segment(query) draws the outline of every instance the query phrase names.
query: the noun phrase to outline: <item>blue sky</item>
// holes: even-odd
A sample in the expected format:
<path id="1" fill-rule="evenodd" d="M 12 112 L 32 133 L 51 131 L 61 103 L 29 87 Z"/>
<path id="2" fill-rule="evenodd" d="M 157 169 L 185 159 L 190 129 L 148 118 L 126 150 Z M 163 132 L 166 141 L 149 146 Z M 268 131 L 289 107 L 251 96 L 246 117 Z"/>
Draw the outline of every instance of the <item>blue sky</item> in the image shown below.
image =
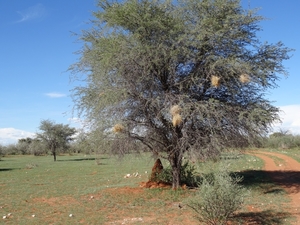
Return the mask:
<path id="1" fill-rule="evenodd" d="M 78 43 L 72 32 L 79 33 L 89 27 L 88 21 L 92 18 L 91 12 L 96 10 L 96 0 L 65 0 L 61 1 L 37 0 L 8 0 L 10 1 L 0 0 L 0 28 L 1 32 L 0 39 L 0 123 L 0 144 L 15 143 L 19 138 L 31 136 L 38 131 L 38 127 L 42 119 L 50 119 L 57 123 L 69 124 L 76 127 L 72 113 L 73 103 L 70 96 L 70 90 L 75 85 L 69 81 L 68 67 L 78 59 L 78 55 L 73 54 L 81 48 L 82 43 Z M 242 0 L 242 5 L 246 8 L 261 8 L 259 14 L 270 19 L 261 23 L 263 31 L 258 34 L 261 40 L 273 43 L 281 41 L 287 46 L 296 50 L 290 60 L 283 63 L 291 75 L 287 78 L 282 78 L 277 89 L 271 90 L 267 97 L 275 101 L 274 105 L 278 106 L 286 113 L 282 114 L 283 124 L 279 125 L 284 129 L 288 129 L 295 133 L 300 133 L 300 78 L 299 74 L 300 68 L 300 32 L 298 27 L 300 23 L 300 15 L 298 11 L 300 7 L 300 1 L 296 0 L 285 1 L 281 0 Z"/>

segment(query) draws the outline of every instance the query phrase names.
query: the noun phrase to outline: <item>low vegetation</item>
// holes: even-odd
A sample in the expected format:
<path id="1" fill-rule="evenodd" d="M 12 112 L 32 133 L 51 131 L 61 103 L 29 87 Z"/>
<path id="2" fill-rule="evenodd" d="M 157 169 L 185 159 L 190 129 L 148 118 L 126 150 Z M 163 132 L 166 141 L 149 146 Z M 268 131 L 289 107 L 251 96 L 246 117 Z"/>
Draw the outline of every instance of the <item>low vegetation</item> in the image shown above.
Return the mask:
<path id="1" fill-rule="evenodd" d="M 296 148 L 300 148 L 300 135 L 293 134 L 288 132 L 280 131 L 282 132 L 276 132 L 270 135 L 269 137 L 264 140 L 264 147 L 272 149 L 279 149 L 286 150 Z"/>

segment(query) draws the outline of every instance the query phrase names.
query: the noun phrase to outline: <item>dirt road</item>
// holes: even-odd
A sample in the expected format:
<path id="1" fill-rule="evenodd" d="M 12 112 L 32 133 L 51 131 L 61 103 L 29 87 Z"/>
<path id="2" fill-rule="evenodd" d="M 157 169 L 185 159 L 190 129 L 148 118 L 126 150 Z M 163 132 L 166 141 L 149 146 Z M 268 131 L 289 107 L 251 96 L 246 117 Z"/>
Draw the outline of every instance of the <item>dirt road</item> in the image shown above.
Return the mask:
<path id="1" fill-rule="evenodd" d="M 297 222 L 294 224 L 300 225 L 300 163 L 290 157 L 286 155 L 277 153 L 269 152 L 256 151 L 252 154 L 262 159 L 265 163 L 264 170 L 272 172 L 271 175 L 271 179 L 285 189 L 289 195 L 291 201 L 289 209 L 289 213 L 297 218 Z"/>

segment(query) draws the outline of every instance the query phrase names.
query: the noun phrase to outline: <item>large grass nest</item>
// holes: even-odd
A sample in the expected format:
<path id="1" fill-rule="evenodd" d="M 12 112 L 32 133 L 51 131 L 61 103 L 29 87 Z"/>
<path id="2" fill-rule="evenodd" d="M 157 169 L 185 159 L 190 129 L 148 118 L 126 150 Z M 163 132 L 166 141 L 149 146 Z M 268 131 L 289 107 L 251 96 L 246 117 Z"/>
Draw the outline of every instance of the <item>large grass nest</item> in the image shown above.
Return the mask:
<path id="1" fill-rule="evenodd" d="M 221 82 L 220 80 L 221 78 L 217 76 L 213 75 L 211 78 L 211 82 L 212 86 L 218 88 L 220 86 Z"/>
<path id="2" fill-rule="evenodd" d="M 251 79 L 249 75 L 247 74 L 243 74 L 241 75 L 240 75 L 239 79 L 241 83 L 245 84 L 250 82 Z"/>
<path id="3" fill-rule="evenodd" d="M 120 124 L 116 124 L 113 128 L 113 132 L 115 133 L 119 133 L 123 131 L 124 130 L 124 126 Z"/>
<path id="4" fill-rule="evenodd" d="M 180 114 L 181 110 L 180 106 L 179 105 L 176 105 L 172 106 L 170 110 L 170 114 L 172 115 L 172 123 L 174 127 L 179 126 L 182 122 L 182 118 Z"/>
<path id="5" fill-rule="evenodd" d="M 182 118 L 180 114 L 175 114 L 172 119 L 172 122 L 174 127 L 179 126 L 182 122 Z"/>
<path id="6" fill-rule="evenodd" d="M 176 105 L 172 106 L 170 110 L 170 114 L 173 116 L 177 114 L 180 114 L 181 110 L 180 106 L 179 105 Z"/>

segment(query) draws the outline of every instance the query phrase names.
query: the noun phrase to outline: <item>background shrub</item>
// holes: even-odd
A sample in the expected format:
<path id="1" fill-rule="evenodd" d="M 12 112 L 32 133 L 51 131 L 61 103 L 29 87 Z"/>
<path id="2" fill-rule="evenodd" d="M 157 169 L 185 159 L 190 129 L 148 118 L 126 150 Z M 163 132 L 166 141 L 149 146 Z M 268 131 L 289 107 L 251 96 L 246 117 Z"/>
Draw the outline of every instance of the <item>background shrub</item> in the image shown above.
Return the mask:
<path id="1" fill-rule="evenodd" d="M 18 155 L 19 153 L 19 151 L 17 147 L 16 148 L 16 144 L 10 144 L 5 146 L 4 146 L 3 150 L 3 154 L 6 155 Z"/>
<path id="2" fill-rule="evenodd" d="M 196 187 L 198 182 L 195 166 L 186 161 L 187 162 L 184 162 L 181 168 L 180 173 L 181 179 L 181 183 L 186 185 L 190 187 Z M 157 178 L 160 182 L 161 181 L 169 183 L 172 183 L 173 176 L 172 175 L 172 169 L 169 165 L 168 167 L 164 168 L 160 174 L 158 174 Z"/>
<path id="3" fill-rule="evenodd" d="M 38 140 L 34 140 L 36 141 L 33 141 L 30 145 L 29 149 L 30 153 L 34 155 L 35 156 L 41 156 L 47 154 L 47 149 L 45 145 L 40 141 Z"/>
<path id="4" fill-rule="evenodd" d="M 264 143 L 264 147 L 269 148 L 279 149 L 283 149 L 300 148 L 300 135 L 295 135 L 287 133 L 283 134 L 279 132 L 277 132 L 267 137 L 269 138 L 265 138 Z"/>

